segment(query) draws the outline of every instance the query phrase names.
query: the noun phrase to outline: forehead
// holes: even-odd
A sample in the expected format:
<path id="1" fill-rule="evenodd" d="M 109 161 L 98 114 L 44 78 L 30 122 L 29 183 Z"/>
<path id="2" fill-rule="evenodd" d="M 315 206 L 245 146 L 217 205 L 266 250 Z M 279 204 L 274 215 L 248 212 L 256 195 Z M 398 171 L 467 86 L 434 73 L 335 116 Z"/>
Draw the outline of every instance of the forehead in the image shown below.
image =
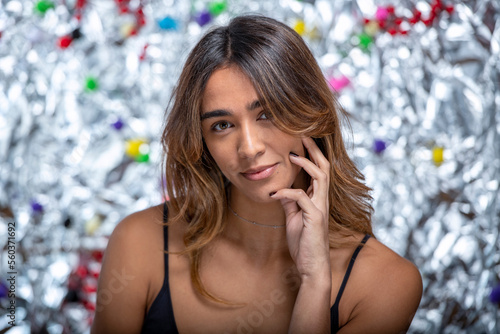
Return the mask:
<path id="1" fill-rule="evenodd" d="M 245 105 L 258 99 L 258 95 L 250 79 L 241 69 L 234 65 L 232 65 L 216 70 L 210 77 L 203 92 L 202 105 L 202 111 L 206 111 L 210 109 L 226 107 L 224 108 L 234 107 L 240 104 L 245 104 Z"/>

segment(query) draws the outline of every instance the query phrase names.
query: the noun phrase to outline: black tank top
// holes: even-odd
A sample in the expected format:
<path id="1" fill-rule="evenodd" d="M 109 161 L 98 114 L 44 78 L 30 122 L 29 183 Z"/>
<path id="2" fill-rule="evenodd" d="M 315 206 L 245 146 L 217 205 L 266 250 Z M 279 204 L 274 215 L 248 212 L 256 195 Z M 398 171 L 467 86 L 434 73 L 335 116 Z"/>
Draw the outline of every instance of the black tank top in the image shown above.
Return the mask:
<path id="1" fill-rule="evenodd" d="M 168 275 L 168 253 L 164 254 L 164 266 L 165 270 L 164 281 L 161 289 L 150 308 L 145 317 L 141 333 L 146 334 L 170 334 L 179 333 L 175 321 L 170 291 Z M 339 329 L 339 310 L 338 312 L 339 303 L 343 293 L 355 261 L 358 254 L 370 236 L 368 233 L 363 239 L 353 254 L 350 261 L 335 301 L 330 311 L 331 317 L 331 333 L 336 333 Z M 164 249 L 168 251 L 168 227 L 165 225 L 163 229 L 164 235 Z M 163 217 L 164 222 L 168 222 L 168 209 L 165 203 Z"/>

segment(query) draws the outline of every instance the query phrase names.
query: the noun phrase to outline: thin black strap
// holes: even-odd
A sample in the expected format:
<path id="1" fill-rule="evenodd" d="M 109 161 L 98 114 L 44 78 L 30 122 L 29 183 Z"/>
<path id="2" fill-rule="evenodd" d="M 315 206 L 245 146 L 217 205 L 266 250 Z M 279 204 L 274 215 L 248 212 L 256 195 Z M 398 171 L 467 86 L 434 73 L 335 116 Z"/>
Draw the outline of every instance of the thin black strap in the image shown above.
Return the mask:
<path id="1" fill-rule="evenodd" d="M 165 275 L 162 287 L 152 304 L 147 314 L 146 315 L 141 333 L 144 334 L 164 334 L 171 333 L 178 334 L 174 316 L 171 298 L 168 275 L 169 261 L 169 254 L 165 251 L 164 258 L 164 263 Z M 168 226 L 166 223 L 163 227 L 164 245 L 164 250 L 168 252 Z M 168 223 L 168 207 L 165 202 L 163 209 L 163 222 Z"/>
<path id="2" fill-rule="evenodd" d="M 354 252 L 352 256 L 345 274 L 341 285 L 334 304 L 331 309 L 331 318 L 332 322 L 331 325 L 332 333 L 336 333 L 339 328 L 339 313 L 338 306 L 348 280 L 355 261 L 358 255 L 358 254 L 365 244 L 370 237 L 370 235 L 366 234 Z"/>
<path id="3" fill-rule="evenodd" d="M 163 209 L 163 222 L 166 223 L 168 222 L 168 207 L 166 203 L 167 202 L 164 202 Z"/>

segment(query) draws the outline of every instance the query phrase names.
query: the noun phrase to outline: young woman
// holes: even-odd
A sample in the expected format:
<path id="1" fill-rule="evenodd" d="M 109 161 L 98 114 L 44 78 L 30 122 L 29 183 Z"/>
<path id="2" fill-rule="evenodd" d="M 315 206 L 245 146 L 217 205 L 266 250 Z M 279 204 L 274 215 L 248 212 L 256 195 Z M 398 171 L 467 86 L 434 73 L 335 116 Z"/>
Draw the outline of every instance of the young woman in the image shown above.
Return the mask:
<path id="1" fill-rule="evenodd" d="M 346 116 L 332 94 L 313 56 L 299 35 L 285 25 L 269 18 L 257 16 L 244 16 L 233 19 L 227 26 L 211 30 L 195 47 L 188 58 L 176 88 L 162 139 L 165 152 L 165 176 L 170 202 L 130 215 L 117 226 L 110 239 L 101 271 L 93 333 L 400 333 L 408 328 L 420 301 L 422 290 L 421 277 L 416 267 L 376 240 L 372 233 L 369 189 L 362 183 L 363 177 L 346 153 L 342 137 L 340 120 Z"/>

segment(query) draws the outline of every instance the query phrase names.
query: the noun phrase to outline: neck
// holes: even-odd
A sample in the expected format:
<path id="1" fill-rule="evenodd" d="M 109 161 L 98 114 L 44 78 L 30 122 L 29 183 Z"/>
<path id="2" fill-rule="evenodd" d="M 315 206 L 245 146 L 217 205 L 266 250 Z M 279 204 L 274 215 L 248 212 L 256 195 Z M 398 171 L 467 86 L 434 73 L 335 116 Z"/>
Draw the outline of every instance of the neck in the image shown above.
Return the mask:
<path id="1" fill-rule="evenodd" d="M 286 227 L 286 224 L 277 225 L 273 225 L 263 224 L 250 220 L 246 219 L 247 218 L 242 217 L 235 212 L 234 209 L 233 210 L 229 204 L 228 207 L 231 213 L 238 218 L 243 221 L 257 226 L 268 228 L 270 227 L 275 229 L 278 228 L 282 228 Z"/>
<path id="2" fill-rule="evenodd" d="M 249 199 L 239 195 L 234 189 L 231 193 L 229 202 L 232 209 L 236 212 L 237 216 L 232 213 L 230 209 L 227 210 L 226 219 L 225 237 L 244 252 L 254 257 L 265 261 L 271 257 L 282 256 L 289 257 L 289 254 L 285 227 L 273 228 L 272 225 L 285 225 L 286 223 L 284 211 L 279 201 L 274 201 L 266 203 L 254 202 Z M 247 221 L 252 221 L 258 223 L 258 226 Z"/>

